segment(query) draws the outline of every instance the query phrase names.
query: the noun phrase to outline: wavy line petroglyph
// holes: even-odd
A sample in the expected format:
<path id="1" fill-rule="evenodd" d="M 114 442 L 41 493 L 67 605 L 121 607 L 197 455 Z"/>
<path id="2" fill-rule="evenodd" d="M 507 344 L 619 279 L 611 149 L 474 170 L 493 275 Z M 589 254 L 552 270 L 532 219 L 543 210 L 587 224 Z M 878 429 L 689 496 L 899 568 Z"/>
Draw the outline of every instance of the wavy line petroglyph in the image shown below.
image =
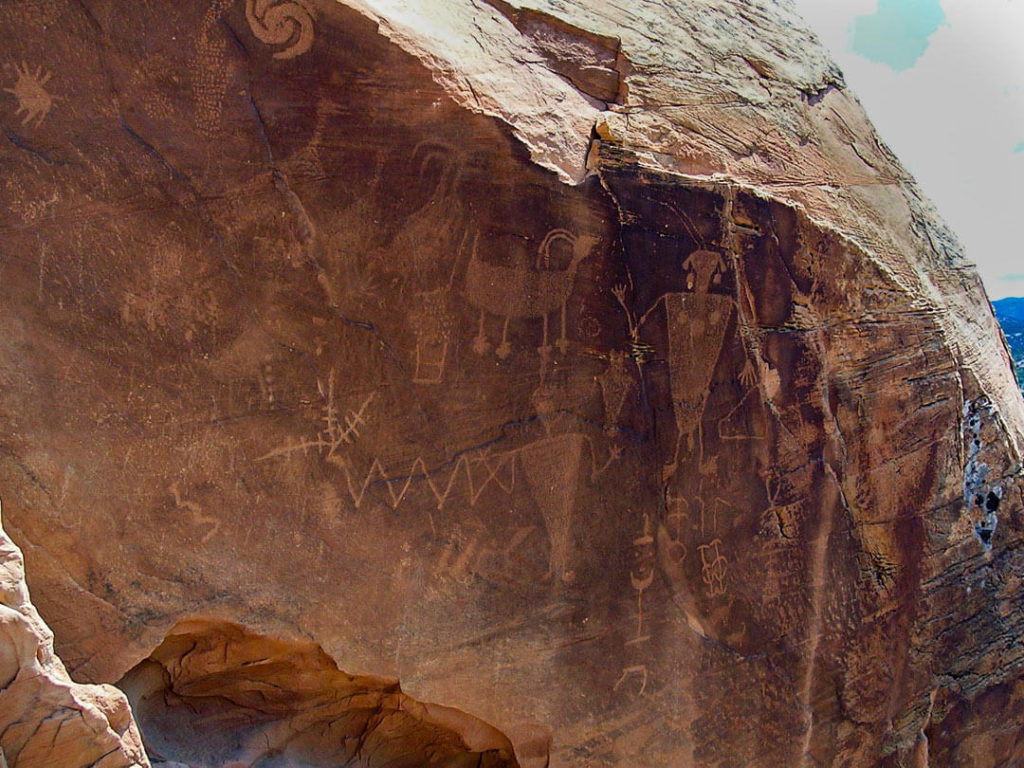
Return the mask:
<path id="1" fill-rule="evenodd" d="M 486 488 L 493 483 L 507 494 L 512 492 L 515 481 L 515 452 L 492 456 L 485 453 L 474 456 L 466 455 L 459 456 L 451 467 L 446 480 L 441 470 L 430 470 L 421 456 L 414 459 L 405 474 L 397 475 L 389 474 L 380 459 L 374 459 L 366 473 L 359 472 L 345 457 L 335 456 L 331 462 L 340 468 L 345 477 L 347 489 L 356 509 L 360 507 L 370 488 L 382 488 L 387 502 L 392 509 L 398 508 L 406 498 L 414 480 L 423 482 L 435 500 L 438 510 L 442 510 L 450 498 L 460 476 L 464 474 L 467 485 L 467 496 L 470 506 L 474 505 Z"/>

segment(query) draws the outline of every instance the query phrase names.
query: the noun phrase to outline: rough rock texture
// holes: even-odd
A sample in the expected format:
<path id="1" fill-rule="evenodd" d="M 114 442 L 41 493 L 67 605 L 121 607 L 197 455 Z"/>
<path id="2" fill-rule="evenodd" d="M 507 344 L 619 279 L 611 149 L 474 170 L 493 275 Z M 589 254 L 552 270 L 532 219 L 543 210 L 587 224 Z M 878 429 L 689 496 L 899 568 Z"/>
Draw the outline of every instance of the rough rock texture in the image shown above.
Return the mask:
<path id="1" fill-rule="evenodd" d="M 1022 472 L 1024 408 L 978 276 L 786 4 L 711 0 L 699 4 L 351 0 L 114 3 L 7 0 L 0 15 L 0 419 L 0 477 L 8 531 L 25 549 L 38 608 L 58 629 L 58 649 L 78 680 L 114 682 L 147 657 L 162 666 L 189 616 L 207 629 L 227 620 L 288 643 L 312 639 L 349 675 L 398 678 L 409 696 L 459 709 L 509 737 L 523 766 L 994 766 L 1022 759 Z M 188 729 L 146 709 L 167 754 L 192 747 Z M 227 708 L 212 742 L 264 727 L 251 712 Z M 314 750 L 324 766 L 353 755 L 343 738 Z M 414 727 L 381 753 L 415 754 L 423 733 Z M 305 707 L 296 688 L 280 711 Z"/>
<path id="2" fill-rule="evenodd" d="M 154 767 L 167 760 L 192 766 L 251 765 L 356 765 L 413 768 L 424 764 L 424 757 L 439 768 L 502 768 L 515 765 L 509 740 L 491 727 L 456 710 L 417 702 L 402 693 L 396 680 L 346 675 L 313 643 L 283 643 L 223 622 L 192 620 L 177 625 L 151 656 L 134 668 L 117 684 L 128 693 L 134 713 L 146 735 L 146 751 L 157 760 Z"/>
<path id="3" fill-rule="evenodd" d="M 148 768 L 148 763 L 124 693 L 109 685 L 85 685 L 74 683 L 53 651 L 53 635 L 29 600 L 21 551 L 0 529 L 0 765 L 23 768 Z"/>
<path id="4" fill-rule="evenodd" d="M 1003 331 L 1012 356 L 1019 386 L 1024 390 L 1024 297 L 1010 297 L 993 302 L 993 309 Z"/>

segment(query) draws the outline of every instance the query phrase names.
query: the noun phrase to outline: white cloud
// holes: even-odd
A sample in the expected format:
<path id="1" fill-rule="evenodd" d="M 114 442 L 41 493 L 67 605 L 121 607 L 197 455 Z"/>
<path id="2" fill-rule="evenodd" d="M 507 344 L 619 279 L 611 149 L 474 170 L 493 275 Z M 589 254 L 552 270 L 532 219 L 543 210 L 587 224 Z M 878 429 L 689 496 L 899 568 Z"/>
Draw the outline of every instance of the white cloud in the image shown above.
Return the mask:
<path id="1" fill-rule="evenodd" d="M 1024 0 L 942 0 L 947 22 L 931 36 L 929 47 L 914 67 L 901 73 L 853 54 L 848 45 L 849 24 L 856 16 L 875 12 L 876 0 L 796 0 L 800 11 L 830 49 L 882 136 L 917 179 L 966 246 L 969 258 L 977 263 L 991 297 L 1022 294 L 1020 282 L 999 279 L 1003 274 L 1024 272 L 1024 244 L 1016 237 L 1017 222 L 1024 214 L 1024 153 L 1014 151 L 1024 137 Z"/>

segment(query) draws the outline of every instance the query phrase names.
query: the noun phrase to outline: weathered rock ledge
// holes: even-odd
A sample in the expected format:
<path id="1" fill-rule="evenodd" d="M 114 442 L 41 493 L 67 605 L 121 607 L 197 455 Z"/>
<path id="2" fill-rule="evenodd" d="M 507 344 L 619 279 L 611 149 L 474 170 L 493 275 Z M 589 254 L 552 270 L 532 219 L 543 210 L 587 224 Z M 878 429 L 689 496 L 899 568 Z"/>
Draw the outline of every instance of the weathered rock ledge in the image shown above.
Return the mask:
<path id="1" fill-rule="evenodd" d="M 112 685 L 84 685 L 73 682 L 53 650 L 53 635 L 31 603 L 26 585 L 22 553 L 0 528 L 0 765 L 21 768 L 150 768 L 125 695 Z"/>

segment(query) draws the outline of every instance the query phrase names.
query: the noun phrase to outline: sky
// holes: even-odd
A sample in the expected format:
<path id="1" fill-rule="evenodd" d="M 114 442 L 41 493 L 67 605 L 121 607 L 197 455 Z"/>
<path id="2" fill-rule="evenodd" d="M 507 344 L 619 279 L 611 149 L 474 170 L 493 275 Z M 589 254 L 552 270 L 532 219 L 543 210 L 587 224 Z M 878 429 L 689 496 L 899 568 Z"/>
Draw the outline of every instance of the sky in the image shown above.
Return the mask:
<path id="1" fill-rule="evenodd" d="M 1024 0 L 794 0 L 802 15 L 828 48 L 884 140 L 913 175 L 964 244 L 968 258 L 977 265 L 991 300 L 1024 294 L 1024 124 Z"/>

